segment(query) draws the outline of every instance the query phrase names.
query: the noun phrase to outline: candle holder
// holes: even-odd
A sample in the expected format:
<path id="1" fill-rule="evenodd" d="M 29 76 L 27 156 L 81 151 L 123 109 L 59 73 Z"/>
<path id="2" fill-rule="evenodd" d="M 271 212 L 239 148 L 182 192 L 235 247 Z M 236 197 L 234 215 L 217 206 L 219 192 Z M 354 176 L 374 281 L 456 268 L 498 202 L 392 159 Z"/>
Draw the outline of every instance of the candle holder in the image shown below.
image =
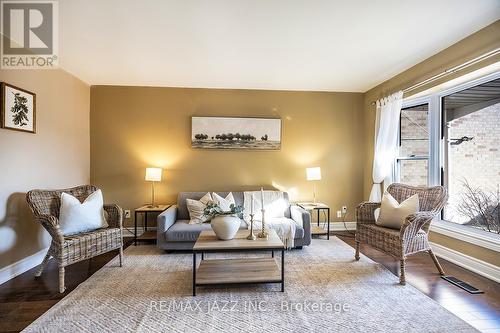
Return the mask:
<path id="1" fill-rule="evenodd" d="M 246 239 L 249 240 L 256 240 L 256 237 L 253 232 L 253 222 L 254 222 L 253 220 L 254 214 L 249 214 L 250 216 L 250 233 L 247 237 Z"/>
<path id="2" fill-rule="evenodd" d="M 263 209 L 261 209 L 262 215 L 262 227 L 261 232 L 258 233 L 257 237 L 260 238 L 264 239 L 268 239 L 268 235 L 269 236 L 265 228 L 265 210 Z"/>

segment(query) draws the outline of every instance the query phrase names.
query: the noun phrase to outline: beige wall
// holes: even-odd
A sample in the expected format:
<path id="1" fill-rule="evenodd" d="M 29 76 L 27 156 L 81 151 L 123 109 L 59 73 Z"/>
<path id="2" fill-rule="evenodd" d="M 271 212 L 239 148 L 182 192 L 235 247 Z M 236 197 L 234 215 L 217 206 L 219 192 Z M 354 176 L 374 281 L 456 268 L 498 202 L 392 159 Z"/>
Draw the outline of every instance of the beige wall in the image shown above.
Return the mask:
<path id="1" fill-rule="evenodd" d="M 500 21 L 497 21 L 491 25 L 466 38 L 409 69 L 397 75 L 365 93 L 364 104 L 365 111 L 363 128 L 365 133 L 366 141 L 364 148 L 364 180 L 363 193 L 365 201 L 368 198 L 372 183 L 372 167 L 374 143 L 374 133 L 375 111 L 374 107 L 370 105 L 371 102 L 392 92 L 405 88 L 462 63 L 494 49 L 500 47 Z M 451 238 L 434 235 L 430 237 L 436 242 L 442 245 L 462 252 L 469 255 L 479 257 L 486 261 L 498 264 L 498 258 L 495 262 L 491 260 L 492 256 L 487 254 L 488 250 L 484 250 L 485 255 L 481 255 L 481 249 L 470 250 L 471 245 Z M 436 85 L 456 77 L 460 76 L 484 66 L 500 61 L 500 55 L 455 74 L 433 84 Z M 428 89 L 428 86 L 412 92 L 412 94 Z"/>
<path id="2" fill-rule="evenodd" d="M 91 91 L 91 182 L 103 188 L 106 201 L 119 203 L 124 209 L 132 209 L 148 202 L 150 198 L 150 185 L 143 180 L 146 166 L 157 166 L 165 169 L 163 181 L 157 186 L 157 202 L 175 203 L 178 191 L 213 191 L 255 189 L 261 186 L 281 188 L 290 192 L 293 200 L 312 200 L 312 185 L 305 180 L 305 168 L 311 166 L 321 166 L 323 179 L 318 185 L 318 197 L 337 210 L 345 203 L 351 210 L 362 200 L 363 169 L 362 156 L 364 136 L 358 125 L 363 123 L 363 94 L 354 93 L 298 92 L 271 91 L 100 86 L 92 86 Z M 229 151 L 192 149 L 190 145 L 191 116 L 240 116 L 281 117 L 283 121 L 282 149 L 278 151 Z"/>
<path id="3" fill-rule="evenodd" d="M 25 193 L 32 188 L 63 188 L 89 182 L 89 112 L 90 90 L 89 86 L 76 78 L 61 70 L 0 70 L 0 80 L 36 93 L 37 106 L 36 115 L 37 134 L 24 133 L 0 128 L 0 269 L 31 255 L 50 245 L 50 238 L 43 228 L 35 222 L 25 200 Z"/>

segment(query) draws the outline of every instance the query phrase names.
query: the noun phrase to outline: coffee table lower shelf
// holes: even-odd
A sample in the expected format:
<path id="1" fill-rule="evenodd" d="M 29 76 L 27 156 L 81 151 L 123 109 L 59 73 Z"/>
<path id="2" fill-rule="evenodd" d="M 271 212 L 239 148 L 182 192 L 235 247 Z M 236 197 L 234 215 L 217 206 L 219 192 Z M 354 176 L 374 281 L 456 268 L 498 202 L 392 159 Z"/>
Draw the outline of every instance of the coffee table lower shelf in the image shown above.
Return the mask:
<path id="1" fill-rule="evenodd" d="M 194 253 L 193 282 L 193 296 L 196 296 L 196 287 L 201 286 L 216 286 L 247 284 L 276 283 L 281 283 L 281 291 L 284 292 L 284 273 L 283 266 L 280 268 L 275 258 L 255 258 L 233 259 L 221 259 L 201 260 L 199 267 L 195 268 L 196 262 Z M 282 266 L 284 260 L 282 255 Z"/>

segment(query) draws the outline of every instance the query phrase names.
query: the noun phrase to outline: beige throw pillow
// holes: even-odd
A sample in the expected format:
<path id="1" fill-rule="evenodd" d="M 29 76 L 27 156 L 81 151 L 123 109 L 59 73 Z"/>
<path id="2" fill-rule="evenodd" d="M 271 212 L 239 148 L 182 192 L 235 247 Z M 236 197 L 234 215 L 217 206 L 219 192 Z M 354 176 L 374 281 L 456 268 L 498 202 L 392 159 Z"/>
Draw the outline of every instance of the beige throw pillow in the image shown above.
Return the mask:
<path id="1" fill-rule="evenodd" d="M 405 220 L 408 215 L 413 214 L 419 211 L 419 202 L 418 195 L 416 194 L 410 197 L 401 203 L 399 204 L 396 199 L 395 200 L 389 192 L 385 192 L 382 199 L 379 216 L 376 220 L 376 224 L 380 226 L 395 229 L 400 229 Z"/>
<path id="2" fill-rule="evenodd" d="M 210 193 L 206 193 L 200 200 L 186 199 L 186 203 L 190 218 L 189 224 L 197 224 L 206 222 L 210 220 L 210 217 L 204 215 L 204 210 L 208 203 L 212 201 L 212 197 Z"/>
<path id="3" fill-rule="evenodd" d="M 231 204 L 235 205 L 235 200 L 233 195 L 231 191 L 225 198 L 224 198 L 220 196 L 214 192 L 215 193 L 212 193 L 213 200 L 217 203 L 224 212 L 229 211 L 231 210 L 230 205 L 231 207 Z"/>

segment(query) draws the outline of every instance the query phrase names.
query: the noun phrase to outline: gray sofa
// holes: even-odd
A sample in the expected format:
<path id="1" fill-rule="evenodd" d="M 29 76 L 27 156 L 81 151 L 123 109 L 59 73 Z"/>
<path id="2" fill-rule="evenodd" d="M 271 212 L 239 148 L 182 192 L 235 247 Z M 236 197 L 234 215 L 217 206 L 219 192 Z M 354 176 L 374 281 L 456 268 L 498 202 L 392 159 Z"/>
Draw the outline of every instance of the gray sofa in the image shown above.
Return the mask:
<path id="1" fill-rule="evenodd" d="M 160 214 L 157 219 L 157 246 L 162 249 L 167 250 L 191 250 L 199 235 L 204 230 L 211 230 L 210 223 L 196 224 L 189 224 L 189 215 L 186 204 L 186 198 L 198 200 L 208 192 L 180 192 L 177 201 L 177 205 L 174 205 Z M 304 227 L 297 226 L 294 242 L 295 248 L 301 248 L 311 243 L 311 218 L 308 212 L 297 206 L 288 205 L 288 207 L 284 213 L 285 217 L 293 219 Z M 235 200 L 236 205 L 243 205 L 244 192 L 232 192 Z M 215 192 L 224 198 L 230 192 Z M 246 224 L 242 219 L 240 229 L 248 229 Z M 288 204 L 288 193 L 284 193 L 285 200 Z"/>

